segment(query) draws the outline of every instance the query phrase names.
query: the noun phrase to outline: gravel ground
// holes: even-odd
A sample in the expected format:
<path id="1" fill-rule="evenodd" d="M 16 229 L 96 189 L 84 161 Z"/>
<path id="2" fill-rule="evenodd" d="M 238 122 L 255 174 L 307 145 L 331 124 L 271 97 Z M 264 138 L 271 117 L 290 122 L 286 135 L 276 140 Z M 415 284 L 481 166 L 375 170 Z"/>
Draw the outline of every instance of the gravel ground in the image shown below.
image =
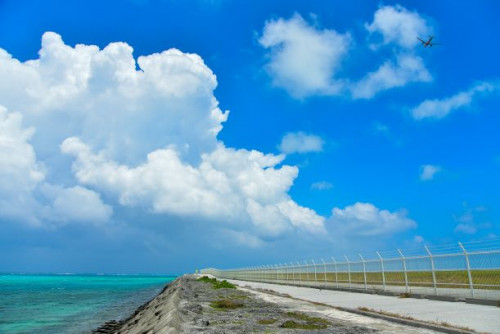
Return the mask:
<path id="1" fill-rule="evenodd" d="M 213 283 L 200 281 L 195 276 L 186 275 L 173 282 L 153 300 L 141 307 L 129 318 L 119 322 L 109 322 L 93 332 L 96 333 L 228 333 L 337 333 L 341 334 L 374 333 L 436 333 L 432 331 L 415 328 L 345 312 L 325 306 L 292 299 L 269 291 L 256 291 L 243 287 L 214 289 Z"/>

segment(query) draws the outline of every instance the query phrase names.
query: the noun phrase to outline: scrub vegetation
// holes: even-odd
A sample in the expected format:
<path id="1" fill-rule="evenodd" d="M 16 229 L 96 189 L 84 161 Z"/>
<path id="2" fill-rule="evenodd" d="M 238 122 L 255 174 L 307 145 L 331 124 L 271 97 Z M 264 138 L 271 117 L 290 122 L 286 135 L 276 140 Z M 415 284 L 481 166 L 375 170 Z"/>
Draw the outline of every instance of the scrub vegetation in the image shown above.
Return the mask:
<path id="1" fill-rule="evenodd" d="M 196 279 L 199 281 L 212 284 L 212 287 L 215 289 L 224 289 L 222 288 L 229 289 L 235 289 L 236 287 L 234 284 L 230 283 L 225 280 L 220 281 L 215 278 L 210 278 L 207 276 L 203 276 L 203 277 Z"/>

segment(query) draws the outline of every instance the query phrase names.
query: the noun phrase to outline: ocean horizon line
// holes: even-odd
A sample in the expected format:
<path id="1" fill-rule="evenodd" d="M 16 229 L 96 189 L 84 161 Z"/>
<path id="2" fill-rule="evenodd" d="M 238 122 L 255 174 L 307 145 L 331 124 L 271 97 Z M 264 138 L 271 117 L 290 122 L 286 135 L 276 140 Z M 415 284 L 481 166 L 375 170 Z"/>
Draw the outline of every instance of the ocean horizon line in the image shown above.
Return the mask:
<path id="1" fill-rule="evenodd" d="M 0 276 L 61 276 L 135 276 L 133 277 L 142 276 L 147 276 L 170 277 L 177 277 L 182 275 L 186 273 L 175 273 L 177 274 L 169 273 L 100 273 L 84 272 L 80 273 L 76 272 L 0 272 Z"/>

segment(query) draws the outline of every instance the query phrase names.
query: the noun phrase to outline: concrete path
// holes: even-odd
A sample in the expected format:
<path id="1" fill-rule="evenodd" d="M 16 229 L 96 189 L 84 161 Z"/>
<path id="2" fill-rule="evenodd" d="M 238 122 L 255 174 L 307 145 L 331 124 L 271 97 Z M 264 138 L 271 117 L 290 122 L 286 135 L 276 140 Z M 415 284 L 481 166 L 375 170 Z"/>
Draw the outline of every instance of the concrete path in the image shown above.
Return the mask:
<path id="1" fill-rule="evenodd" d="M 325 290 L 282 285 L 234 280 L 228 280 L 243 287 L 248 286 L 252 288 L 269 289 L 281 293 L 287 294 L 293 297 L 313 302 L 318 302 L 332 306 L 353 309 L 357 309 L 361 307 L 411 317 L 418 320 L 449 324 L 460 327 L 466 327 L 478 332 L 491 333 L 500 333 L 500 307 L 469 304 L 462 302 L 450 302 L 429 300 L 425 299 L 405 298 L 339 291 Z"/>

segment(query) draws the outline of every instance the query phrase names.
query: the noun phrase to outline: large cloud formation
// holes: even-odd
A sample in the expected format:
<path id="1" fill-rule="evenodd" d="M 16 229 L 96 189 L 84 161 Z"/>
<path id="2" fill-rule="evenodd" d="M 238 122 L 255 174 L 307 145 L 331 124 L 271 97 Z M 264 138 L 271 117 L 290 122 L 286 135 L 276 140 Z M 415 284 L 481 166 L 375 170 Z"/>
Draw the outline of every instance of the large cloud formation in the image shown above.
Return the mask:
<path id="1" fill-rule="evenodd" d="M 5 106 L 0 109 L 1 145 L 0 176 L 2 180 L 0 204 L 2 215 L 42 225 L 51 220 L 53 226 L 73 222 L 106 223 L 113 213 L 111 203 L 105 204 L 101 198 L 149 212 L 214 221 L 224 225 L 234 225 L 235 230 L 248 229 L 256 236 L 275 237 L 294 229 L 318 233 L 324 233 L 323 218 L 312 210 L 299 206 L 287 193 L 298 173 L 297 167 L 280 165 L 284 157 L 249 150 L 227 148 L 216 138 L 229 113 L 221 111 L 213 94 L 217 84 L 216 77 L 199 56 L 172 49 L 156 54 L 139 57 L 136 64 L 131 46 L 124 43 L 112 43 L 101 50 L 95 46 L 81 45 L 67 46 L 58 34 L 48 32 L 43 35 L 39 59 L 21 62 L 0 49 L 0 103 Z M 30 212 L 30 218 L 21 212 Z"/>
<path id="2" fill-rule="evenodd" d="M 271 240 L 293 233 L 326 235 L 325 218 L 308 208 L 300 206 L 288 194 L 298 173 L 298 167 L 283 165 L 284 155 L 265 154 L 257 151 L 227 147 L 216 138 L 229 114 L 220 109 L 213 92 L 217 85 L 216 77 L 199 56 L 172 49 L 156 54 L 134 58 L 132 48 L 124 43 L 111 43 L 103 49 L 90 45 L 67 46 L 57 33 L 48 32 L 43 35 L 38 59 L 21 62 L 0 48 L 0 186 L 0 220 L 24 223 L 53 230 L 68 224 L 107 226 L 123 208 L 148 215 L 164 215 L 166 225 L 171 220 L 209 224 L 222 237 L 230 238 L 237 244 L 256 248 Z M 369 230 L 391 233 L 412 227 L 413 223 L 402 214 L 381 210 L 370 204 L 356 205 L 334 212 L 328 223 L 345 225 L 344 230 L 359 221 Z M 307 146 L 308 151 L 321 149 L 322 141 L 314 136 L 313 147 Z M 140 224 L 121 216 L 119 224 Z M 360 218 L 360 211 L 374 213 Z M 300 151 L 296 146 L 292 151 Z"/>

